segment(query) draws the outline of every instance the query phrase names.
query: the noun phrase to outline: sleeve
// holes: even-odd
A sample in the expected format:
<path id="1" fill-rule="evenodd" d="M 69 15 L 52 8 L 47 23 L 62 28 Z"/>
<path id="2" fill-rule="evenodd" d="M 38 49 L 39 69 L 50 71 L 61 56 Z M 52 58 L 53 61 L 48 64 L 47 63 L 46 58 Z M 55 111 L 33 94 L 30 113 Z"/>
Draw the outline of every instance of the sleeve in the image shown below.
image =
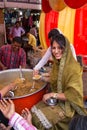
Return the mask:
<path id="1" fill-rule="evenodd" d="M 39 62 L 34 68 L 36 70 L 42 69 L 40 68 L 43 67 L 47 62 L 51 56 L 51 48 L 50 46 L 47 50 L 47 51 L 40 61 Z"/>
<path id="2" fill-rule="evenodd" d="M 27 121 L 21 116 L 17 113 L 15 112 L 12 116 L 9 121 L 9 125 L 11 126 L 16 130 L 37 130 L 36 127 L 35 127 L 31 124 L 29 125 Z"/>

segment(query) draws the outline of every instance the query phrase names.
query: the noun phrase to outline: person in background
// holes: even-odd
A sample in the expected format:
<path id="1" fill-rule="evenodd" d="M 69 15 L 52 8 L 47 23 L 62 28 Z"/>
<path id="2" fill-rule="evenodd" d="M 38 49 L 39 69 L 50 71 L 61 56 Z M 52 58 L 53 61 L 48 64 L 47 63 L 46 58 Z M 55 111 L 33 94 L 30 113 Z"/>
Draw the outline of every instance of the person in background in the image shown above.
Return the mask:
<path id="1" fill-rule="evenodd" d="M 44 130 L 48 129 L 51 130 L 69 130 L 69 124 L 71 120 L 76 114 L 81 115 L 86 115 L 87 113 L 85 107 L 84 109 L 83 96 L 83 90 L 82 71 L 83 71 L 82 67 L 75 59 L 72 54 L 72 53 L 68 39 L 61 34 L 59 34 L 53 37 L 52 38 L 50 45 L 51 43 L 51 51 L 53 59 L 53 63 L 49 78 L 47 82 L 51 83 L 50 84 L 51 91 L 43 95 L 42 101 L 41 101 L 33 106 L 31 109 L 32 115 L 32 120 L 37 128 L 37 129 Z M 52 98 L 57 100 L 57 104 L 54 106 L 50 106 L 47 101 L 51 99 L 53 99 Z M 53 102 L 54 101 L 50 102 L 53 103 Z"/>
<path id="2" fill-rule="evenodd" d="M 79 115 L 74 117 L 73 117 L 69 125 L 69 130 L 87 130 L 87 116 L 85 116 L 81 115 L 83 116 Z"/>
<path id="3" fill-rule="evenodd" d="M 15 111 L 15 106 L 12 100 L 8 99 L 9 100 L 4 99 L 0 101 L 0 109 L 4 115 L 5 117 L 9 119 L 9 123 L 7 124 L 10 125 L 6 127 L 3 123 L 0 124 L 0 128 L 4 130 L 10 129 L 8 130 L 10 130 L 13 126 L 14 130 L 37 130 L 37 128 L 36 127 L 32 125 L 32 118 L 31 114 L 27 108 L 25 108 L 22 112 L 22 116 L 23 114 L 24 118 L 17 113 Z"/>
<path id="4" fill-rule="evenodd" d="M 1 70 L 10 69 L 19 68 L 20 64 L 22 68 L 25 68 L 26 66 L 26 54 L 24 50 L 23 49 L 22 47 L 21 49 L 22 41 L 21 37 L 16 37 L 14 38 L 13 39 L 12 44 L 3 45 L 0 49 L 0 68 Z"/>
<path id="5" fill-rule="evenodd" d="M 11 28 L 10 33 L 10 40 L 12 41 L 13 38 L 18 36 L 19 37 L 23 36 L 25 34 L 25 30 L 20 26 L 20 22 L 18 21 L 16 21 L 15 25 Z"/>
<path id="6" fill-rule="evenodd" d="M 37 38 L 37 30 L 35 25 L 34 23 L 30 30 L 30 33 L 35 36 L 36 40 Z"/>
<path id="7" fill-rule="evenodd" d="M 34 71 L 33 72 L 34 74 L 38 74 L 38 73 L 41 68 L 42 67 L 47 63 L 50 58 L 51 57 L 52 57 L 51 51 L 51 47 L 49 47 L 46 52 L 42 58 L 38 63 L 33 69 Z M 55 28 L 51 30 L 48 35 L 48 39 L 51 40 L 52 37 L 59 34 L 63 34 L 62 33 L 59 29 Z M 72 52 L 73 55 L 76 60 L 77 60 L 75 50 L 72 44 L 70 44 L 70 45 Z"/>
<path id="8" fill-rule="evenodd" d="M 26 35 L 28 39 L 28 44 L 31 46 L 33 46 L 31 47 L 35 50 L 37 46 L 36 41 L 36 39 L 34 35 L 30 33 L 29 29 L 26 30 Z"/>

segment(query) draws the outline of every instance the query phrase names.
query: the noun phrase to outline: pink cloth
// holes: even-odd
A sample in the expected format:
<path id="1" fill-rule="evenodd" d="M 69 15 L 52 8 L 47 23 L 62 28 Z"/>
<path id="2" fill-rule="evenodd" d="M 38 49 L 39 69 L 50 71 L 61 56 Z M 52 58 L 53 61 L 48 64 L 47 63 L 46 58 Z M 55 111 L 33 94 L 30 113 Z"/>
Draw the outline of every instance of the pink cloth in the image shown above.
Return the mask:
<path id="1" fill-rule="evenodd" d="M 35 128 L 32 124 L 28 124 L 28 122 L 21 116 L 17 113 L 15 112 L 12 117 L 11 117 L 9 121 L 9 125 L 11 126 L 16 130 L 37 130 L 36 127 Z"/>

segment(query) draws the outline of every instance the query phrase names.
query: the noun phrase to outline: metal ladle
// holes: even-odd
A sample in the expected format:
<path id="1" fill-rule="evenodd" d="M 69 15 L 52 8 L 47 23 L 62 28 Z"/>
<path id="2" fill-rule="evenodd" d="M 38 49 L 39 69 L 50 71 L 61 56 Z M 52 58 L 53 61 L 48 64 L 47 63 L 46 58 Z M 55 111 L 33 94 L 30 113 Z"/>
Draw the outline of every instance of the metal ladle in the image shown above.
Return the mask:
<path id="1" fill-rule="evenodd" d="M 33 84 L 30 90 L 34 89 L 35 87 L 35 80 L 33 80 Z"/>
<path id="2" fill-rule="evenodd" d="M 22 69 L 20 65 L 20 78 L 23 82 L 25 79 L 23 76 Z"/>

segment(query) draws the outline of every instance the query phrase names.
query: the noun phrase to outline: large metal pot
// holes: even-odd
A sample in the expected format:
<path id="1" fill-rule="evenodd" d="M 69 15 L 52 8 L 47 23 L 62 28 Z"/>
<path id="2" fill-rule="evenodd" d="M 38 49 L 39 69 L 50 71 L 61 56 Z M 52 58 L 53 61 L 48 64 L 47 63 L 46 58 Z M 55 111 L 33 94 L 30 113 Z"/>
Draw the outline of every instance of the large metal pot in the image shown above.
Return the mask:
<path id="1" fill-rule="evenodd" d="M 13 97 L 12 100 L 14 101 L 16 109 L 16 112 L 20 113 L 22 109 L 26 108 L 24 107 L 30 108 L 35 104 L 41 100 L 43 95 L 46 91 L 46 83 L 44 82 L 42 87 L 38 90 L 30 94 L 22 96 L 17 97 Z M 11 69 L 9 70 L 1 71 L 0 74 L 0 83 L 4 85 L 3 86 L 10 83 L 10 82 L 15 81 L 13 80 L 19 77 L 19 74 L 20 70 L 18 69 Z M 29 78 L 29 80 L 32 80 L 32 70 L 30 69 L 22 69 L 23 74 L 25 78 Z"/>

